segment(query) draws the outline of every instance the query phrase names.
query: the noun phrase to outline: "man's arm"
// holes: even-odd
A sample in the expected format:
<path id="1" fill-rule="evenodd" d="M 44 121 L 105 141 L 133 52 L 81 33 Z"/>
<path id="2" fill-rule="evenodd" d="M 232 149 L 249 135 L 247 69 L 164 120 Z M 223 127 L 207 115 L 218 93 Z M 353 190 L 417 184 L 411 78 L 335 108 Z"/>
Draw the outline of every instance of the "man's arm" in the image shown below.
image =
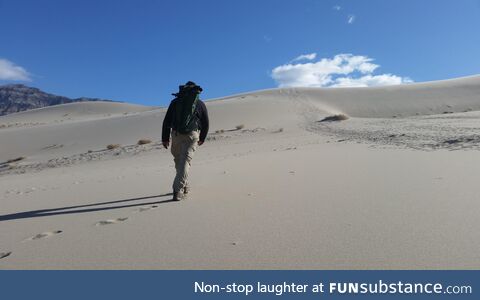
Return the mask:
<path id="1" fill-rule="evenodd" d="M 168 148 L 170 137 L 171 128 L 172 120 L 174 113 L 174 108 L 173 101 L 172 101 L 169 106 L 165 115 L 162 128 L 162 142 L 165 148 Z"/>
<path id="2" fill-rule="evenodd" d="M 209 127 L 209 121 L 208 112 L 206 106 L 203 102 L 199 102 L 201 103 L 202 112 L 200 116 L 200 120 L 201 126 L 199 141 L 199 145 L 203 144 L 205 140 L 208 133 Z"/>

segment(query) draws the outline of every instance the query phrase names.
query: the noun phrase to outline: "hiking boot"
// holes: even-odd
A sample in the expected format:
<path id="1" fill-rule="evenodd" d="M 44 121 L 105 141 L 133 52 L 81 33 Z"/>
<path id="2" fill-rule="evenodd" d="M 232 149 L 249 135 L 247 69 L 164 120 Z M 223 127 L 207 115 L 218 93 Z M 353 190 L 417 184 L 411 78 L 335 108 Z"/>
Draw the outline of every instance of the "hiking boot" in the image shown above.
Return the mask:
<path id="1" fill-rule="evenodd" d="M 171 200 L 175 201 L 179 201 L 184 200 L 186 199 L 186 195 L 184 193 L 178 192 L 174 192 L 173 195 L 173 199 Z"/>

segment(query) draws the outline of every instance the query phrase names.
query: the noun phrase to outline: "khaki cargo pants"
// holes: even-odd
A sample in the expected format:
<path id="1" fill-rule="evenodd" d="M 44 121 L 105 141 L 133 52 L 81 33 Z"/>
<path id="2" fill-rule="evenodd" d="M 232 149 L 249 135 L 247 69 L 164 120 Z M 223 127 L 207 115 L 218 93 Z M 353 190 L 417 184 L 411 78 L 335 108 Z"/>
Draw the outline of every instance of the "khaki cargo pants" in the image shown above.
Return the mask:
<path id="1" fill-rule="evenodd" d="M 175 166 L 176 170 L 176 175 L 173 184 L 173 191 L 178 193 L 179 198 L 183 196 L 183 193 L 185 186 L 188 190 L 188 177 L 189 169 L 191 165 L 191 161 L 194 153 L 198 145 L 199 137 L 199 131 L 193 131 L 187 134 L 181 134 L 176 132 L 172 130 L 172 139 L 171 152 L 174 157 Z"/>

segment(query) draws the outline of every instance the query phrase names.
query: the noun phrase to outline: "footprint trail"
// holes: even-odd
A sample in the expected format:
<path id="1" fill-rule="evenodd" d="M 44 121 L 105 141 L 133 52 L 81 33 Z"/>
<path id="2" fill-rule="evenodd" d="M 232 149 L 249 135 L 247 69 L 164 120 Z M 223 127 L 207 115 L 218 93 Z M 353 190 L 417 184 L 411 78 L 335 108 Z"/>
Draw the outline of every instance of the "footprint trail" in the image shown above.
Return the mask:
<path id="1" fill-rule="evenodd" d="M 149 206 L 145 206 L 141 207 L 134 211 L 138 212 L 142 212 L 147 211 L 158 208 L 158 205 L 151 205 Z"/>
<path id="2" fill-rule="evenodd" d="M 127 217 L 122 217 L 124 218 L 111 219 L 100 221 L 96 223 L 95 222 L 95 226 L 101 226 L 113 224 L 119 223 L 127 220 L 129 218 Z"/>
<path id="3" fill-rule="evenodd" d="M 54 230 L 56 231 L 51 231 L 40 233 L 25 240 L 25 241 L 29 241 L 41 239 L 48 238 L 55 235 L 62 233 L 62 231 L 60 230 Z"/>

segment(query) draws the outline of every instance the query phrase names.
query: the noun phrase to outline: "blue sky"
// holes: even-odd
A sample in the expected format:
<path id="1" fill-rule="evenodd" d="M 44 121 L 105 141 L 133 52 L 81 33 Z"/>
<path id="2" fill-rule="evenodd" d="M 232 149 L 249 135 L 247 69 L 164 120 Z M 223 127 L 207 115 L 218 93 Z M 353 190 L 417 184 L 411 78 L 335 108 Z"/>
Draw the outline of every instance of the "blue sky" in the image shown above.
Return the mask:
<path id="1" fill-rule="evenodd" d="M 190 79 L 204 86 L 204 99 L 279 86 L 362 86 L 426 81 L 480 74 L 480 0 L 388 0 L 323 0 L 237 0 L 146 1 L 92 0 L 0 0 L 0 84 L 23 83 L 40 88 L 48 92 L 71 97 L 96 97 L 152 105 L 166 105 L 179 84 Z"/>

